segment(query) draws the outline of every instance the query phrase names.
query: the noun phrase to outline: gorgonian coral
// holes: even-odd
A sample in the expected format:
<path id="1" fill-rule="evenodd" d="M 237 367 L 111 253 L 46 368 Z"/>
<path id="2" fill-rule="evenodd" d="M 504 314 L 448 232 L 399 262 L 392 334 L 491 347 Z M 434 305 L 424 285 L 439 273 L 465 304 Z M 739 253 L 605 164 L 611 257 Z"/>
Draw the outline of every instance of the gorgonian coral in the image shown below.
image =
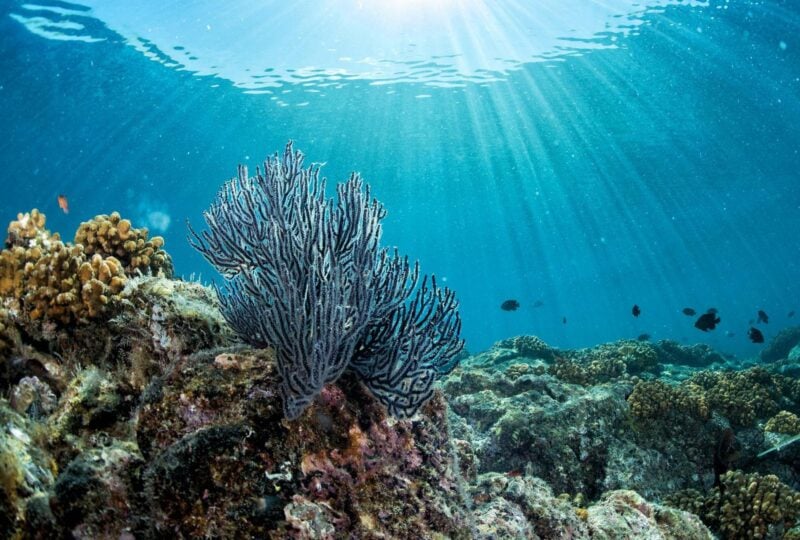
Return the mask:
<path id="1" fill-rule="evenodd" d="M 243 340 L 257 347 L 275 347 L 285 414 L 290 420 L 299 416 L 326 384 L 334 381 L 347 369 L 353 370 L 392 414 L 403 417 L 413 415 L 431 395 L 436 377 L 451 370 L 462 347 L 457 300 L 451 290 L 439 287 L 434 278 L 421 277 L 418 264 L 410 265 L 408 259 L 380 246 L 381 222 L 387 213 L 358 175 L 353 172 L 348 181 L 337 185 L 337 199 L 325 198 L 325 182 L 317 165 L 303 168 L 303 154 L 294 151 L 290 141 L 281 157 L 276 153 L 250 178 L 246 167 L 239 166 L 238 176 L 225 184 L 204 216 L 208 230 L 198 234 L 190 228 L 190 242 L 225 276 L 225 284 L 218 289 L 223 315 Z"/>

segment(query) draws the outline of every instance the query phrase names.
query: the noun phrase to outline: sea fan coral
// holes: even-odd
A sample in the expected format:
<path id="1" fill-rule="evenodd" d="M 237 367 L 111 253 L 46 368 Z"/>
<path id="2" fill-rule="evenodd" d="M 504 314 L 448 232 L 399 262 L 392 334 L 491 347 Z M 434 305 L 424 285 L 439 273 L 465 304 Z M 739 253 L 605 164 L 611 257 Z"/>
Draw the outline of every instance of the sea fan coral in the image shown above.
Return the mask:
<path id="1" fill-rule="evenodd" d="M 326 384 L 334 381 L 348 368 L 354 371 L 393 415 L 411 416 L 431 396 L 436 378 L 452 369 L 463 346 L 457 302 L 452 291 L 438 286 L 434 278 L 420 277 L 418 264 L 410 265 L 407 259 L 380 246 L 381 222 L 387 212 L 355 172 L 347 182 L 337 185 L 337 200 L 327 199 L 319 166 L 303 167 L 303 154 L 294 151 L 290 141 L 281 157 L 276 152 L 252 178 L 245 167 L 239 166 L 238 176 L 225 184 L 204 217 L 209 230 L 199 234 L 190 228 L 192 245 L 227 278 L 225 285 L 218 290 L 223 314 L 242 339 L 255 346 L 276 348 L 285 415 L 296 419 Z"/>

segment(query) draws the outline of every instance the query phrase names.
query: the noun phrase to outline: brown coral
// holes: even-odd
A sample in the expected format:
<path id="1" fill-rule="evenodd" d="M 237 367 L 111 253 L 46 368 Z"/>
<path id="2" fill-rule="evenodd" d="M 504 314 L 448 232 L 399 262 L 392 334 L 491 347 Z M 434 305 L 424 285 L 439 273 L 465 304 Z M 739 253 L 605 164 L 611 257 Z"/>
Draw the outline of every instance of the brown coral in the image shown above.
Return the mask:
<path id="1" fill-rule="evenodd" d="M 746 474 L 740 471 L 731 471 L 721 477 L 720 486 L 706 497 L 694 490 L 687 490 L 673 494 L 666 499 L 667 504 L 695 513 L 709 526 L 719 531 L 721 537 L 725 539 L 748 539 L 781 538 L 784 532 L 793 526 L 800 515 L 800 493 L 784 484 L 774 475 Z"/>
<path id="2" fill-rule="evenodd" d="M 792 435 L 800 434 L 800 418 L 795 414 L 784 410 L 779 412 L 766 423 L 764 430 L 768 432 Z"/>
<path id="3" fill-rule="evenodd" d="M 6 247 L 10 248 L 15 246 L 24 247 L 29 247 L 32 245 L 42 245 L 48 240 L 60 240 L 58 234 L 51 235 L 45 228 L 46 217 L 35 208 L 31 212 L 18 214 L 17 219 L 13 221 L 9 224 L 6 242 Z"/>
<path id="4" fill-rule="evenodd" d="M 162 249 L 165 240 L 158 235 L 148 240 L 149 232 L 147 228 L 134 228 L 129 220 L 121 218 L 120 213 L 114 212 L 109 215 L 97 215 L 92 220 L 81 223 L 75 235 L 75 244 L 83 245 L 88 255 L 99 254 L 104 257 L 114 256 L 121 261 L 127 274 L 132 277 L 138 273 L 167 277 L 172 277 L 173 267 L 170 256 Z"/>
<path id="5" fill-rule="evenodd" d="M 548 372 L 552 375 L 566 382 L 586 386 L 598 384 L 614 380 L 626 375 L 626 367 L 623 361 L 618 358 L 601 358 L 592 360 L 585 364 L 576 361 L 561 357 L 556 357 L 555 362 L 548 368 Z"/>
<path id="6" fill-rule="evenodd" d="M 517 336 L 511 340 L 511 348 L 515 349 L 520 355 L 531 358 L 538 358 L 546 360 L 553 359 L 555 352 L 544 340 L 536 336 Z"/>
<path id="7" fill-rule="evenodd" d="M 120 262 L 112 257 L 88 256 L 81 245 L 73 246 L 62 242 L 57 235 L 51 235 L 44 228 L 45 216 L 35 210 L 29 213 L 22 214 L 9 227 L 9 248 L 0 252 L 0 296 L 8 298 L 7 306 L 28 321 L 52 321 L 66 325 L 75 322 L 97 317 L 104 312 L 111 299 L 121 291 L 126 280 Z M 28 242 L 27 246 L 20 245 L 24 241 Z"/>
<path id="8" fill-rule="evenodd" d="M 740 372 L 714 372 L 708 371 L 697 373 L 690 380 L 704 389 L 706 397 L 712 409 L 719 412 L 734 424 L 741 426 L 750 426 L 759 418 L 765 418 L 775 414 L 780 409 L 778 402 L 782 395 L 783 381 L 785 377 L 771 374 L 759 366 Z"/>
<path id="9" fill-rule="evenodd" d="M 654 420 L 682 416 L 686 416 L 700 420 L 707 420 L 710 416 L 710 410 L 702 391 L 697 385 L 690 384 L 677 386 L 670 385 L 659 380 L 651 381 L 638 381 L 628 399 L 632 415 L 639 420 Z"/>

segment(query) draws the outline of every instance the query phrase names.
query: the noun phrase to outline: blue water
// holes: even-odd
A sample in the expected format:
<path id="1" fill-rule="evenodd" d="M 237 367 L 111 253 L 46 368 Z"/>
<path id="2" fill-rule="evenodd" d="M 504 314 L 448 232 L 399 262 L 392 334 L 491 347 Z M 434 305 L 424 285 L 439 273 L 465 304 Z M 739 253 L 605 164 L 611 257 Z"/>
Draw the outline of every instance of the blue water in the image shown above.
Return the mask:
<path id="1" fill-rule="evenodd" d="M 201 225 L 201 213 L 239 162 L 253 167 L 292 138 L 310 161 L 327 162 L 323 170 L 330 180 L 344 180 L 351 169 L 360 171 L 389 211 L 383 237 L 459 292 L 467 348 L 476 351 L 512 334 L 537 334 L 556 347 L 573 347 L 640 335 L 708 343 L 724 351 L 750 356 L 760 349 L 745 338 L 749 320 L 762 308 L 772 317 L 762 328 L 768 339 L 791 321 L 786 314 L 800 306 L 800 6 L 794 1 L 627 2 L 491 2 L 446 0 L 411 2 L 329 0 L 315 3 L 229 2 L 221 13 L 205 2 L 0 3 L 0 215 L 9 220 L 34 206 L 48 214 L 48 227 L 69 236 L 83 219 L 116 210 L 165 237 L 179 275 L 216 279 L 214 272 L 186 243 L 185 219 Z M 679 310 L 689 306 L 701 311 L 714 306 L 723 322 L 713 333 L 700 333 Z M 518 312 L 503 312 L 498 305 L 510 297 L 521 302 Z M 59 211 L 56 196 L 68 195 L 71 213 Z M 630 316 L 634 302 L 643 309 L 640 318 Z"/>

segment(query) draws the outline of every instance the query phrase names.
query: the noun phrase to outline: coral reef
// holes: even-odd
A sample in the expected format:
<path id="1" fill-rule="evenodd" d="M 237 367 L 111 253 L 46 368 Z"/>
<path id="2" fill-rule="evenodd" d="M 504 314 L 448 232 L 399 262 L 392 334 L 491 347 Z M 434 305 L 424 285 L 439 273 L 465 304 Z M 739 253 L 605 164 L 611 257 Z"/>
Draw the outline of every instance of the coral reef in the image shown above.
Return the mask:
<path id="1" fill-rule="evenodd" d="M 587 507 L 580 506 L 580 501 L 561 496 L 556 498 L 547 484 L 540 479 L 528 475 L 512 476 L 495 473 L 487 473 L 480 476 L 470 490 L 474 506 L 476 538 L 520 538 L 543 539 L 558 538 L 591 539 L 653 538 L 683 540 L 710 540 L 714 537 L 698 518 L 687 512 L 678 511 L 672 508 L 649 503 L 634 491 L 612 491 L 605 494 L 598 502 Z"/>
<path id="2" fill-rule="evenodd" d="M 764 427 L 765 431 L 769 432 L 792 435 L 800 434 L 800 418 L 795 414 L 788 411 L 781 411 L 767 421 Z"/>
<path id="3" fill-rule="evenodd" d="M 631 381 L 620 381 L 591 387 L 575 386 L 545 374 L 529 373 L 512 378 L 491 368 L 468 367 L 471 362 L 466 362 L 443 382 L 442 389 L 452 409 L 451 422 L 454 438 L 463 440 L 461 462 L 475 463 L 476 472 L 504 472 L 530 469 L 530 473 L 545 480 L 556 492 L 579 493 L 591 499 L 605 491 L 622 488 L 635 489 L 647 497 L 658 494 L 660 490 L 673 491 L 689 485 L 698 470 L 706 469 L 711 474 L 708 444 L 717 437 L 710 428 L 687 431 L 687 439 L 677 440 L 657 435 L 643 439 L 634 424 L 626 398 L 632 391 Z"/>
<path id="4" fill-rule="evenodd" d="M 22 531 L 26 525 L 26 506 L 31 498 L 45 493 L 53 486 L 56 469 L 48 455 L 37 443 L 39 432 L 36 425 L 9 408 L 4 401 L 0 398 L 0 538 L 11 538 L 14 531 Z"/>
<path id="5" fill-rule="evenodd" d="M 579 361 L 568 359 L 573 351 L 562 351 L 548 365 L 535 358 L 526 363 L 506 356 L 502 341 L 494 349 L 467 359 L 441 386 L 452 408 L 451 425 L 462 450 L 461 460 L 480 473 L 522 470 L 531 463 L 531 474 L 540 477 L 559 492 L 580 493 L 592 499 L 611 489 L 635 489 L 647 497 L 658 497 L 686 487 L 709 488 L 722 469 L 752 461 L 765 446 L 764 432 L 756 427 L 756 421 L 766 421 L 778 410 L 797 411 L 797 380 L 756 368 L 738 372 L 700 372 L 677 383 L 655 378 L 643 379 L 626 374 L 618 377 L 598 375 L 591 367 L 615 362 L 613 355 L 591 355 L 591 349 L 582 350 Z M 791 468 L 791 452 L 755 464 L 760 472 L 780 472 L 789 481 L 796 477 Z M 728 436 L 736 450 L 722 449 Z M 614 351 L 613 344 L 605 344 L 600 350 Z M 736 430 L 726 436 L 732 425 Z"/>
<path id="6" fill-rule="evenodd" d="M 327 533 L 340 537 L 432 537 L 436 532 L 451 537 L 468 537 L 468 518 L 460 507 L 457 478 L 449 448 L 443 400 L 435 398 L 414 421 L 394 421 L 357 383 L 325 387 L 319 401 L 292 425 L 282 421 L 282 407 L 276 391 L 278 376 L 272 352 L 242 352 L 187 358 L 177 363 L 169 376 L 147 391 L 136 424 L 136 440 L 145 460 L 141 477 L 148 506 L 146 538 L 161 530 L 174 530 L 186 536 L 253 536 L 280 538 Z"/>
<path id="7" fill-rule="evenodd" d="M 492 349 L 462 360 L 457 369 L 431 386 L 431 395 L 413 416 L 400 420 L 364 384 L 364 375 L 349 371 L 323 387 L 293 422 L 286 419 L 281 393 L 281 375 L 275 350 L 253 349 L 235 341 L 212 290 L 201 285 L 147 274 L 142 258 L 134 261 L 102 250 L 103 243 L 117 247 L 121 218 L 95 219 L 106 240 L 80 238 L 95 245 L 90 255 L 81 244 L 68 245 L 45 229 L 45 218 L 38 211 L 19 216 L 10 226 L 0 274 L 4 289 L 0 311 L 0 538 L 616 538 L 713 539 L 712 531 L 724 538 L 797 538 L 800 531 L 800 445 L 793 444 L 800 412 L 800 381 L 777 371 L 784 363 L 733 371 L 696 371 L 717 354 L 706 348 L 623 341 L 570 352 L 556 349 L 529 335 L 501 341 Z M 94 316 L 73 314 L 68 325 L 47 309 L 38 318 L 29 315 L 36 305 L 25 304 L 35 265 L 20 267 L 15 256 L 56 257 L 79 246 L 81 265 L 62 264 L 60 279 L 80 281 L 80 266 L 116 261 L 122 286 Z M 666 357 L 682 366 L 679 378 L 661 369 Z"/>
<path id="8" fill-rule="evenodd" d="M 108 304 L 116 299 L 125 282 L 125 275 L 119 261 L 114 258 L 87 254 L 83 246 L 66 244 L 44 228 L 45 216 L 35 211 L 21 215 L 9 225 L 8 248 L 0 252 L 0 296 L 8 313 L 17 314 L 14 318 L 23 324 L 40 323 L 45 324 L 49 322 L 66 325 L 102 316 L 106 312 Z"/>
<path id="9" fill-rule="evenodd" d="M 537 358 L 545 360 L 553 360 L 559 351 L 549 346 L 545 341 L 538 337 L 530 336 L 518 336 L 503 340 L 495 344 L 495 348 L 513 349 L 520 356 L 533 359 Z"/>
<path id="10" fill-rule="evenodd" d="M 670 421 L 679 423 L 688 417 L 699 421 L 707 421 L 710 416 L 710 409 L 706 399 L 700 387 L 694 384 L 672 385 L 659 380 L 637 382 L 627 400 L 630 406 L 631 414 L 640 421 Z"/>
<path id="11" fill-rule="evenodd" d="M 649 342 L 629 340 L 623 340 L 618 342 L 603 344 L 590 348 L 566 351 L 553 356 L 554 360 L 548 368 L 549 373 L 566 382 L 588 386 L 630 377 L 645 372 L 651 372 L 659 368 L 657 349 Z"/>
<path id="12" fill-rule="evenodd" d="M 724 416 L 732 423 L 739 426 L 751 426 L 758 418 L 768 418 L 784 407 L 793 408 L 800 406 L 797 401 L 800 382 L 783 376 L 770 373 L 761 367 L 754 367 L 747 370 L 738 372 L 729 371 L 717 372 L 704 371 L 696 374 L 689 381 L 702 388 L 710 407 Z"/>
<path id="13" fill-rule="evenodd" d="M 134 228 L 129 220 L 121 218 L 120 213 L 114 212 L 109 215 L 97 215 L 92 220 L 81 223 L 74 237 L 74 244 L 83 246 L 86 253 L 90 256 L 98 254 L 103 258 L 114 257 L 122 263 L 125 272 L 128 276 L 145 275 L 172 277 L 173 267 L 170 256 L 163 250 L 164 240 L 160 235 L 148 240 L 149 233 L 147 228 Z"/>
<path id="14" fill-rule="evenodd" d="M 585 363 L 557 356 L 554 362 L 547 371 L 554 376 L 566 382 L 586 386 L 598 384 L 618 379 L 626 375 L 626 365 L 621 358 L 612 357 L 593 359 Z"/>
<path id="15" fill-rule="evenodd" d="M 679 492 L 666 498 L 666 503 L 696 514 L 724 539 L 751 539 L 786 538 L 785 534 L 796 525 L 800 514 L 800 493 L 783 484 L 775 475 L 746 474 L 740 471 L 731 471 L 722 476 L 720 485 L 709 494 L 705 496 L 694 490 Z"/>

